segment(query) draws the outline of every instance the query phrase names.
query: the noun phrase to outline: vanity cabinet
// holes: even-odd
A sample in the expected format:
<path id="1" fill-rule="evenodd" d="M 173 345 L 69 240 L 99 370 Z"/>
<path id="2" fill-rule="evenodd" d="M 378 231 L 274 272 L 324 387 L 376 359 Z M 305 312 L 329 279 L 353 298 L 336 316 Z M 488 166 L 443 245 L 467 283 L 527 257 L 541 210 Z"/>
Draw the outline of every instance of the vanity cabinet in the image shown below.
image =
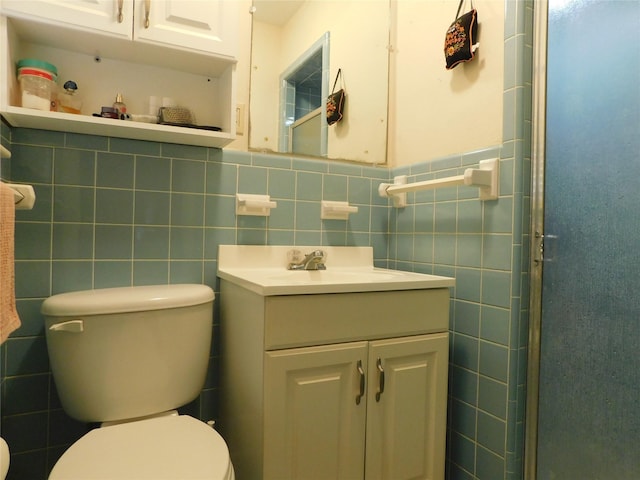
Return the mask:
<path id="1" fill-rule="evenodd" d="M 76 132 L 173 143 L 221 147 L 234 140 L 236 129 L 235 92 L 235 70 L 238 42 L 238 3 L 221 0 L 209 0 L 205 2 L 187 2 L 176 0 L 97 0 L 93 2 L 42 0 L 38 1 L 0 0 L 0 61 L 3 66 L 0 82 L 0 113 L 13 126 Z M 79 85 L 78 94 L 83 100 L 82 116 L 21 108 L 19 87 L 14 67 L 20 58 L 36 58 L 57 65 L 60 86 L 70 78 Z M 172 98 L 176 104 L 190 109 L 198 126 L 217 127 L 218 131 L 101 118 L 91 115 L 100 112 L 102 106 L 111 106 L 117 93 L 122 93 L 130 114 L 150 114 L 150 96 Z"/>
<path id="2" fill-rule="evenodd" d="M 290 479 L 444 479 L 448 353 L 449 288 L 374 292 L 264 296 L 222 279 L 220 300 L 222 356 L 220 429 L 229 446 L 238 478 L 279 480 Z"/>
<path id="3" fill-rule="evenodd" d="M 434 479 L 434 456 L 443 452 L 436 446 L 437 412 L 441 412 L 445 398 L 440 394 L 446 391 L 447 333 L 368 342 L 360 342 L 267 352 L 265 364 L 265 433 L 264 478 L 279 479 L 318 479 L 337 478 L 396 479 Z"/>

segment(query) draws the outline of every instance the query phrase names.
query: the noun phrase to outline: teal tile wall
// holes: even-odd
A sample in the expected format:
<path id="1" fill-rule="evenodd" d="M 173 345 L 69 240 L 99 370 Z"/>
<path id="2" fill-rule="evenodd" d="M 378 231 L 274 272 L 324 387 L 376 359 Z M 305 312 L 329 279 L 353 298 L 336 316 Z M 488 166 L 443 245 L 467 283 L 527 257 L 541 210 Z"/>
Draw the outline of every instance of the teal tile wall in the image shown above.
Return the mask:
<path id="1" fill-rule="evenodd" d="M 531 95 L 532 1 L 505 2 L 504 142 L 500 145 L 435 160 L 425 155 L 425 163 L 390 170 L 349 164 L 301 160 L 287 157 L 34 130 L 0 127 L 2 143 L 13 151 L 12 160 L 0 162 L 1 179 L 28 182 L 36 188 L 37 201 L 34 210 L 17 212 L 16 239 L 16 289 L 22 325 L 0 349 L 0 429 L 12 448 L 11 480 L 44 480 L 57 457 L 88 428 L 68 418 L 62 411 L 50 373 L 39 306 L 51 294 L 72 290 L 158 283 L 202 282 L 216 289 L 217 245 L 222 244 L 372 245 L 377 265 L 456 277 L 451 301 L 447 479 L 515 480 L 522 478 L 527 329 Z M 483 158 L 500 157 L 500 199 L 481 203 L 474 188 L 454 187 L 410 194 L 408 207 L 396 210 L 376 194 L 378 183 L 405 173 L 411 182 L 458 174 Z M 219 343 L 214 340 L 206 386 L 198 399 L 182 410 L 205 420 L 216 416 Z M 235 192 L 269 194 L 279 203 L 269 218 L 235 217 Z M 320 203 L 321 199 L 346 200 L 360 208 L 347 222 L 320 221 Z"/>
<path id="2" fill-rule="evenodd" d="M 523 405 L 524 379 L 517 370 L 521 352 L 526 346 L 518 332 L 522 305 L 520 282 L 527 281 L 520 254 L 524 240 L 522 213 L 513 208 L 516 201 L 522 203 L 527 192 L 517 191 L 514 185 L 523 183 L 509 166 L 524 159 L 512 156 L 510 146 L 506 144 L 391 171 L 391 175 L 401 174 L 408 175 L 408 183 L 462 174 L 465 168 L 487 158 L 501 158 L 501 194 L 497 201 L 479 202 L 477 188 L 453 187 L 408 194 L 408 207 L 390 210 L 389 263 L 392 268 L 456 277 L 456 287 L 452 290 L 450 329 L 450 376 L 448 420 L 448 479 L 487 479 L 521 478 Z"/>
<path id="3" fill-rule="evenodd" d="M 456 286 L 452 293 L 450 327 L 450 360 L 447 461 L 447 478 L 454 480 L 478 479 L 482 480 L 521 479 L 523 472 L 526 360 L 528 329 L 528 294 L 530 174 L 530 156 L 533 1 L 506 1 L 505 6 L 505 52 L 503 144 L 475 152 L 467 152 L 393 170 L 390 175 L 408 175 L 408 183 L 461 174 L 466 167 L 486 158 L 500 157 L 500 197 L 498 201 L 477 201 L 477 190 L 465 187 L 445 188 L 408 194 L 408 207 L 400 210 L 392 209 L 389 216 L 389 265 L 396 268 L 456 277 Z"/>
<path id="4" fill-rule="evenodd" d="M 221 244 L 375 245 L 376 264 L 387 265 L 387 231 L 371 232 L 370 224 L 385 224 L 386 218 L 372 220 L 372 216 L 387 217 L 388 208 L 370 209 L 379 178 L 388 179 L 388 170 L 357 165 L 328 163 L 219 150 L 25 129 L 3 128 L 3 143 L 13 151 L 12 159 L 2 162 L 2 179 L 33 184 L 37 198 L 33 211 L 16 210 L 16 289 L 17 305 L 23 324 L 0 349 L 2 433 L 12 447 L 11 479 L 43 479 L 66 447 L 87 431 L 87 427 L 68 418 L 61 408 L 50 373 L 40 305 L 50 295 L 74 290 L 148 284 L 192 282 L 208 284 L 216 290 L 217 246 Z M 212 347 L 209 375 L 201 397 L 181 410 L 205 420 L 217 418 L 218 341 Z M 235 217 L 235 192 L 269 194 L 279 204 L 270 217 Z M 360 210 L 346 222 L 320 220 L 320 199 L 348 200 Z"/>

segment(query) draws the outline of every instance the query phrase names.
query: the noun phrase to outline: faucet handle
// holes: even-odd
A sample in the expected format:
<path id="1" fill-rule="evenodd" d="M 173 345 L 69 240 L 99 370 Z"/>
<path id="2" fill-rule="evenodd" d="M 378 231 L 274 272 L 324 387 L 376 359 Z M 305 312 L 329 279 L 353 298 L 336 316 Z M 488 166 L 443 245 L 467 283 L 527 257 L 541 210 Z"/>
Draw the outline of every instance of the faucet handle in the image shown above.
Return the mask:
<path id="1" fill-rule="evenodd" d="M 287 252 L 287 260 L 289 264 L 296 264 L 301 262 L 304 260 L 305 256 L 301 250 L 297 249 L 292 249 L 288 251 Z"/>
<path id="2" fill-rule="evenodd" d="M 307 259 L 311 258 L 315 259 L 317 264 L 322 265 L 319 269 L 324 269 L 324 263 L 326 262 L 327 258 L 327 252 L 323 250 L 319 249 L 313 251 L 306 255 Z"/>

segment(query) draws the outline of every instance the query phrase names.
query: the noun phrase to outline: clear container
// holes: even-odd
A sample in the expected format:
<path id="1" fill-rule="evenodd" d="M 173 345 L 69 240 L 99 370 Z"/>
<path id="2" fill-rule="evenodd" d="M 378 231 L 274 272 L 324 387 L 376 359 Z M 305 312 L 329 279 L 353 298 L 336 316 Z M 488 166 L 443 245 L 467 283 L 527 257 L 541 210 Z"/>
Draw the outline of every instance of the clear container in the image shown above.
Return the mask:
<path id="1" fill-rule="evenodd" d="M 52 100 L 55 107 L 55 100 L 57 87 L 55 83 L 51 80 L 41 76 L 24 74 L 26 75 L 19 75 L 18 79 L 20 84 L 21 96 L 21 107 L 47 111 L 52 110 Z"/>
<path id="2" fill-rule="evenodd" d="M 66 113 L 79 114 L 81 113 L 82 101 L 77 94 L 77 85 L 74 81 L 70 80 L 64 83 L 64 91 L 58 97 L 58 111 Z"/>
<path id="3" fill-rule="evenodd" d="M 23 59 L 18 62 L 17 69 L 17 77 L 19 82 L 21 95 L 21 107 L 47 111 L 56 109 L 57 85 L 57 70 L 55 66 L 46 62 L 34 59 Z"/>

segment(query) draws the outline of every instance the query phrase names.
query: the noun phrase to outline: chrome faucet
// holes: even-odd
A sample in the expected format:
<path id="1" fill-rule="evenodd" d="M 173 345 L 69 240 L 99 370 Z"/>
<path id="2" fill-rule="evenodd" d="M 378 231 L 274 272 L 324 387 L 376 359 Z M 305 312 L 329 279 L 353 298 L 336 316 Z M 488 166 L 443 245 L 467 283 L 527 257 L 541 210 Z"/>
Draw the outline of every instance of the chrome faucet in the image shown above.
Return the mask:
<path id="1" fill-rule="evenodd" d="M 326 270 L 325 260 L 326 258 L 326 253 L 321 250 L 315 250 L 302 256 L 301 252 L 295 252 L 301 254 L 298 256 L 294 254 L 290 258 L 290 262 L 288 266 L 288 270 Z"/>

